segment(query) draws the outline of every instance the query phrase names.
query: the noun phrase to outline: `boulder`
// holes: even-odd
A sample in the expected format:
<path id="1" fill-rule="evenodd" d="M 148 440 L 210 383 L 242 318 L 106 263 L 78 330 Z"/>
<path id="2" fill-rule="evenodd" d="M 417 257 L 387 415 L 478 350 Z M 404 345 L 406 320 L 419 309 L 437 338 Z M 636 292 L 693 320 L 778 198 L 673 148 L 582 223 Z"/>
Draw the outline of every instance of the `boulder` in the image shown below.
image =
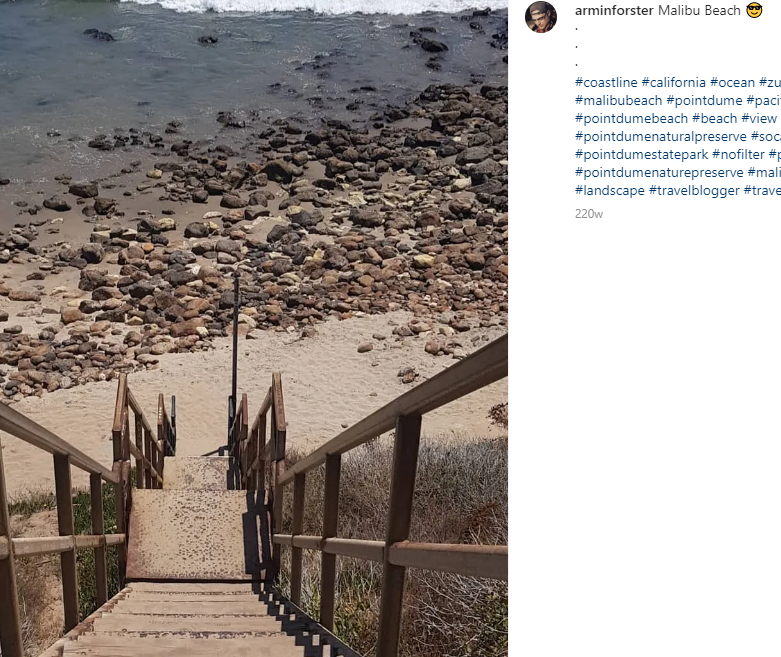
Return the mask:
<path id="1" fill-rule="evenodd" d="M 116 202 L 115 200 L 103 197 L 97 197 L 94 202 L 94 206 L 95 210 L 98 215 L 107 215 L 112 212 L 116 206 Z"/>
<path id="2" fill-rule="evenodd" d="M 69 190 L 70 194 L 83 198 L 92 198 L 97 197 L 99 192 L 98 185 L 92 182 L 78 182 L 70 185 Z"/>
<path id="3" fill-rule="evenodd" d="M 65 325 L 70 324 L 78 321 L 82 321 L 86 319 L 86 315 L 77 308 L 64 308 L 61 312 L 61 320 Z"/>
<path id="4" fill-rule="evenodd" d="M 71 205 L 65 201 L 62 197 L 57 196 L 53 196 L 43 201 L 43 205 L 45 208 L 53 210 L 59 212 L 63 212 L 71 210 Z"/>
<path id="5" fill-rule="evenodd" d="M 243 208 L 248 205 L 248 201 L 234 194 L 229 194 L 227 193 L 222 196 L 219 206 L 234 209 Z"/>
<path id="6" fill-rule="evenodd" d="M 209 229 L 208 225 L 202 222 L 191 222 L 185 227 L 184 236 L 187 238 L 206 238 L 209 234 Z"/>
<path id="7" fill-rule="evenodd" d="M 266 174 L 269 180 L 280 183 L 287 184 L 291 183 L 295 177 L 301 176 L 303 172 L 293 164 L 280 159 L 269 161 L 263 168 L 261 172 Z"/>
<path id="8" fill-rule="evenodd" d="M 101 262 L 105 256 L 105 249 L 98 243 L 89 243 L 83 245 L 81 249 L 81 256 L 88 264 L 97 264 Z"/>
<path id="9" fill-rule="evenodd" d="M 199 334 L 198 328 L 204 327 L 204 319 L 197 317 L 178 323 L 172 324 L 169 329 L 171 335 L 175 338 Z"/>

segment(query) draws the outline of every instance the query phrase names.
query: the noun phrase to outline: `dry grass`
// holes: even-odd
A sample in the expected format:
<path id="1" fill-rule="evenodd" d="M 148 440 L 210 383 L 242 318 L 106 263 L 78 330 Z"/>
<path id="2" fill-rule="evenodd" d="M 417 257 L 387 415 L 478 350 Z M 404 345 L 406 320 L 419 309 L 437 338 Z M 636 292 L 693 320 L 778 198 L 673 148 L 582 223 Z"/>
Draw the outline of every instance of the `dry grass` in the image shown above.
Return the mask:
<path id="1" fill-rule="evenodd" d="M 63 617 L 60 566 L 59 555 L 53 555 L 19 558 L 15 560 L 24 652 L 27 657 L 32 657 L 39 654 L 58 639 L 63 634 Z M 35 491 L 11 502 L 9 509 L 12 519 L 12 537 L 54 536 L 58 534 L 55 496 L 49 491 Z M 91 549 L 77 551 L 80 614 L 80 618 L 85 618 L 97 608 L 94 573 L 94 555 Z M 77 534 L 92 534 L 90 496 L 88 492 L 78 492 L 73 497 L 75 530 Z M 105 530 L 108 534 L 116 531 L 115 525 L 114 488 L 110 485 L 103 485 L 103 501 L 105 521 Z M 110 597 L 117 593 L 119 586 L 116 548 L 108 548 L 107 553 Z"/>
<path id="2" fill-rule="evenodd" d="M 429 439 L 421 442 L 410 540 L 451 543 L 507 544 L 508 521 L 507 440 L 479 440 Z M 507 654 L 507 583 L 409 569 L 406 587 L 401 656 L 437 657 L 500 656 Z M 387 518 L 392 458 L 392 440 L 381 438 L 356 449 L 342 458 L 339 537 L 384 540 Z M 382 565 L 348 558 L 338 558 L 335 633 L 363 655 L 374 655 L 382 577 Z M 318 535 L 322 528 L 323 467 L 307 474 L 304 533 Z M 303 606 L 315 619 L 319 613 L 320 554 L 304 550 Z M 286 495 L 284 532 L 289 533 L 293 496 Z M 283 550 L 283 574 L 289 573 L 290 550 Z M 292 453 L 289 466 L 300 456 Z M 282 587 L 289 591 L 289 583 L 283 579 Z"/>

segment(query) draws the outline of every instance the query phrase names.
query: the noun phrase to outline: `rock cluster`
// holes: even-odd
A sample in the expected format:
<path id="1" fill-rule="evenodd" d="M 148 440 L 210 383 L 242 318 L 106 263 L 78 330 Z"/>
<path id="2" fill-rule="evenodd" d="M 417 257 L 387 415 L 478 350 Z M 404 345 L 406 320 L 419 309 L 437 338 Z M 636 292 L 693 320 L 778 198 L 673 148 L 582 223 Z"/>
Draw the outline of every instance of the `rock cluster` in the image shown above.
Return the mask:
<path id="1" fill-rule="evenodd" d="M 238 160 L 236 150 L 218 145 L 205 149 L 182 140 L 169 146 L 172 156 L 154 164 L 161 177 L 149 183 L 164 199 L 190 203 L 217 196 L 222 209 L 179 227 L 172 217 L 138 216 L 133 227 L 118 212 L 116 202 L 101 197 L 97 183 L 70 183 L 69 191 L 101 217 L 88 243 L 76 248 L 66 243 L 36 251 L 32 229 L 18 229 L 6 238 L 0 261 L 22 250 L 40 258 L 43 275 L 71 266 L 80 270 L 78 288 L 89 295 L 62 308 L 59 318 L 35 337 L 7 331 L 0 335 L 0 365 L 7 367 L 3 393 L 13 397 L 115 376 L 117 372 L 154 364 L 159 354 L 208 349 L 212 338 L 228 335 L 232 329 L 233 275 L 241 279 L 240 333 L 251 338 L 261 329 L 277 328 L 311 334 L 311 326 L 332 316 L 339 318 L 404 309 L 413 312 L 416 319 L 393 329 L 396 338 L 423 336 L 427 353 L 454 355 L 460 345 L 458 336 L 476 326 L 493 326 L 506 323 L 508 272 L 507 88 L 484 86 L 477 91 L 454 85 L 432 85 L 404 109 L 390 106 L 373 118 L 374 128 L 356 128 L 334 120 L 308 132 L 283 119 L 253 137 L 254 161 Z M 416 128 L 393 126 L 394 121 L 414 117 Z M 399 377 L 410 383 L 417 376 L 406 372 Z M 10 299 L 21 292 L 1 288 Z M 315 165 L 322 174 L 310 175 Z"/>

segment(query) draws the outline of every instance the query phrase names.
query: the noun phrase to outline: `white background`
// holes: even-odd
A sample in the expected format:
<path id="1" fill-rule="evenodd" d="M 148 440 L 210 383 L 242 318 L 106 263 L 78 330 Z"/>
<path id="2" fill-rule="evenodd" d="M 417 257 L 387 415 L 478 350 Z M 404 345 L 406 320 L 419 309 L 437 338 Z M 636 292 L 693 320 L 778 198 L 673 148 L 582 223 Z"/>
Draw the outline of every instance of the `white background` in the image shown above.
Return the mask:
<path id="1" fill-rule="evenodd" d="M 723 200 L 646 197 L 632 200 L 577 196 L 576 94 L 627 93 L 625 89 L 590 91 L 574 85 L 575 77 L 767 77 L 781 80 L 781 7 L 768 2 L 761 17 L 735 17 L 659 17 L 656 3 L 653 17 L 575 17 L 575 3 L 557 2 L 558 23 L 550 33 L 537 36 L 524 25 L 525 2 L 511 7 L 511 223 L 512 237 L 511 398 L 512 402 L 511 655 L 781 655 L 781 198 L 739 197 Z M 576 207 L 604 211 L 603 219 L 575 219 Z M 703 90 L 672 90 L 672 94 L 728 94 L 709 85 Z M 781 95 L 758 87 L 739 94 Z M 620 144 L 595 144 L 584 148 L 621 148 Z M 718 165 L 731 168 L 751 166 L 735 161 Z M 748 112 L 781 114 L 781 107 Z M 597 162 L 591 166 L 620 166 L 620 162 Z M 596 126 L 585 130 L 612 130 L 618 126 Z M 620 184 L 602 178 L 591 185 Z M 742 147 L 769 150 L 750 141 Z M 751 129 L 742 125 L 717 131 Z"/>

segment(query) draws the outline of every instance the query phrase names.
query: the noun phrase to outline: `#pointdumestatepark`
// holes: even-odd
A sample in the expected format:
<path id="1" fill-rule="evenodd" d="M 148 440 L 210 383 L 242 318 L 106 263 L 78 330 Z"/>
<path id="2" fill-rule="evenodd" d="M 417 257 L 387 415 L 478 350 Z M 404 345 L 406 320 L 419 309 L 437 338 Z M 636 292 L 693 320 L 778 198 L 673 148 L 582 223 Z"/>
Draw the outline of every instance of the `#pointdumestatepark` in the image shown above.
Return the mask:
<path id="1" fill-rule="evenodd" d="M 729 7 L 721 7 L 709 5 L 705 5 L 704 10 L 699 7 L 690 7 L 686 5 L 658 5 L 658 16 L 697 16 L 701 15 L 710 16 L 736 16 L 741 15 L 741 8 L 736 5 Z M 606 6 L 601 5 L 597 8 L 576 8 L 576 16 L 653 16 L 654 8 L 636 7 Z"/>

